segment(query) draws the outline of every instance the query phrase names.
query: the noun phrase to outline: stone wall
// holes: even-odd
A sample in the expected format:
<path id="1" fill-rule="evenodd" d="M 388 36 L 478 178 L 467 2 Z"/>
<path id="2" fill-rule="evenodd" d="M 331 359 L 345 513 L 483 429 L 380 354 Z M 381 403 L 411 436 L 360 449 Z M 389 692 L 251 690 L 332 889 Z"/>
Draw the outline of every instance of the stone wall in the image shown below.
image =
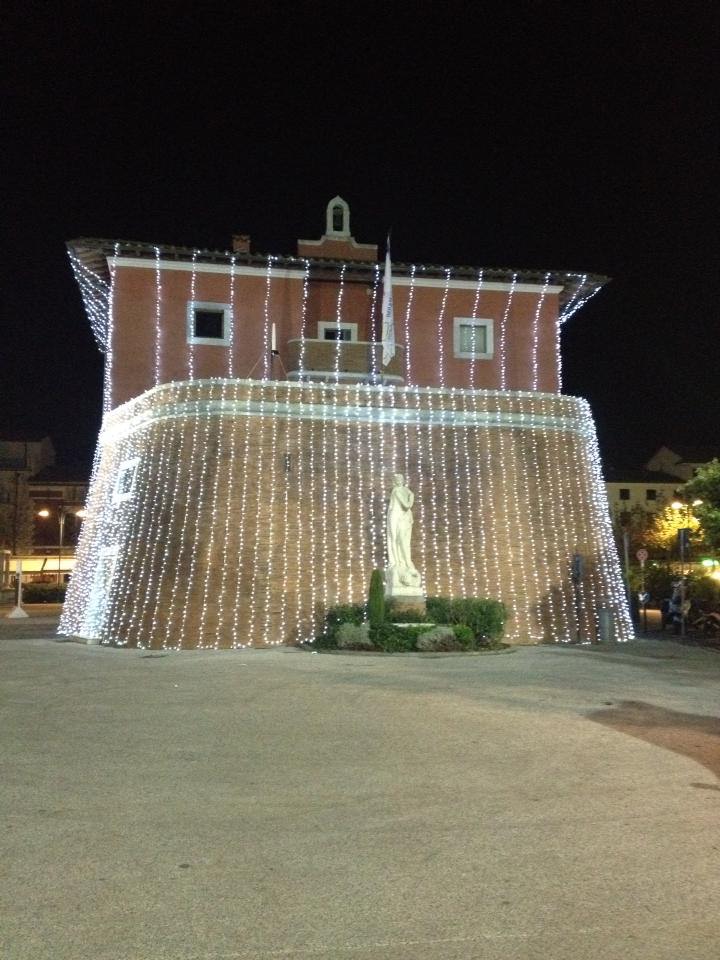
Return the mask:
<path id="1" fill-rule="evenodd" d="M 74 574 L 60 631 L 120 644 L 193 648 L 292 643 L 313 638 L 328 605 L 364 600 L 372 567 L 383 567 L 384 504 L 395 472 L 405 473 L 416 496 L 413 555 L 429 595 L 500 597 L 509 607 L 508 639 L 515 643 L 594 638 L 598 607 L 611 609 L 618 638 L 627 639 L 630 628 L 599 469 L 594 426 L 585 400 L 549 394 L 215 380 L 162 385 L 107 415 Z M 584 555 L 584 578 L 576 589 L 571 580 L 572 556 Z"/>

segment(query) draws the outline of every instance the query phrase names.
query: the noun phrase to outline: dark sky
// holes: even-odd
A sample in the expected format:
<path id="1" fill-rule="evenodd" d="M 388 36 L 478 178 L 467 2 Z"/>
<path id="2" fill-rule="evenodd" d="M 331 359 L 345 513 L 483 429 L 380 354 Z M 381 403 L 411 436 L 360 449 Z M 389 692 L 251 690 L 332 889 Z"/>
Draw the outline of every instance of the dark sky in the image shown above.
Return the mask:
<path id="1" fill-rule="evenodd" d="M 720 446 L 718 223 L 718 6 L 710 3 L 605 3 L 426 4 L 402 5 L 284 4 L 146 4 L 4 5 L 4 59 L 11 67 L 3 112 L 2 315 L 1 433 L 49 432 L 63 461 L 89 457 L 100 422 L 101 366 L 63 248 L 66 238 L 92 236 L 226 248 L 232 232 L 249 232 L 256 251 L 292 254 L 297 236 L 320 236 L 327 200 L 337 192 L 350 201 L 355 238 L 378 243 L 392 224 L 394 259 L 420 263 L 580 269 L 611 275 L 614 281 L 566 325 L 563 336 L 565 392 L 587 396 L 595 412 L 605 460 L 638 464 L 665 440 Z"/>

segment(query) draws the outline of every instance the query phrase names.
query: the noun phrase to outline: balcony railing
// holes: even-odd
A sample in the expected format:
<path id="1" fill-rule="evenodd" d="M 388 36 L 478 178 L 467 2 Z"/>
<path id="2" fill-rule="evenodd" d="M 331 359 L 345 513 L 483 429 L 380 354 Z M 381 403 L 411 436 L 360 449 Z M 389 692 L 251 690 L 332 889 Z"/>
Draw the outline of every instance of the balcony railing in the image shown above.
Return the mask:
<path id="1" fill-rule="evenodd" d="M 291 339 L 287 345 L 288 364 L 287 373 L 289 379 L 326 380 L 334 381 L 336 377 L 342 381 L 404 384 L 404 347 L 396 345 L 396 354 L 387 366 L 382 366 L 382 344 L 378 342 L 342 341 L 305 339 L 304 343 L 299 339 Z"/>

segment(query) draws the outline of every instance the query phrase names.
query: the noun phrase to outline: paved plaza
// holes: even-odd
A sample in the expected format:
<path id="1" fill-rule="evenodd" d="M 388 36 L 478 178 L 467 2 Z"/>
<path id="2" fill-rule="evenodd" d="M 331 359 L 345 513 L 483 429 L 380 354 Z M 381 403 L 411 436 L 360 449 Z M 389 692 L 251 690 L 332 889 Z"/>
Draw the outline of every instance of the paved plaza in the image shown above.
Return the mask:
<path id="1" fill-rule="evenodd" d="M 535 647 L 482 656 L 401 656 L 331 655 L 288 650 L 172 654 L 100 648 L 53 638 L 54 611 L 36 610 L 28 622 L 0 620 L 0 701 L 2 846 L 0 897 L 0 956 L 5 960 L 520 960 L 717 960 L 720 950 L 720 653 L 662 641 L 637 641 L 619 650 Z"/>

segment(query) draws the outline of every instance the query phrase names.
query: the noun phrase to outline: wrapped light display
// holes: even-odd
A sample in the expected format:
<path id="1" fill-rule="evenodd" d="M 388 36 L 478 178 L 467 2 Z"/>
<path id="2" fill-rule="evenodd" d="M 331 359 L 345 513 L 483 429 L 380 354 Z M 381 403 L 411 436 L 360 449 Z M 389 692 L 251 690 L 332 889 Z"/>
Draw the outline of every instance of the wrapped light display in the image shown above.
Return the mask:
<path id="1" fill-rule="evenodd" d="M 319 627 L 320 610 L 333 602 L 362 601 L 371 562 L 377 563 L 377 552 L 365 552 L 365 529 L 378 539 L 380 519 L 369 508 L 370 499 L 382 504 L 394 443 L 416 493 L 422 534 L 415 536 L 432 594 L 473 595 L 477 591 L 502 598 L 510 607 L 509 640 L 519 642 L 593 636 L 596 611 L 603 606 L 613 611 L 617 636 L 627 638 L 631 631 L 618 563 L 612 545 L 592 419 L 585 401 L 549 394 L 407 388 L 379 389 L 369 385 L 296 384 L 256 381 L 198 381 L 155 388 L 106 416 L 101 439 L 102 456 L 89 501 L 91 517 L 78 552 L 78 561 L 61 627 L 64 633 L 95 633 L 101 642 L 171 647 L 266 645 L 310 639 Z M 140 459 L 132 500 L 112 503 L 121 462 Z M 115 547 L 118 560 L 100 598 L 92 557 Z M 587 558 L 585 580 L 574 594 L 568 577 L 571 558 L 577 551 Z M 297 448 L 297 462 L 288 473 L 282 467 L 284 451 Z M 291 501 L 298 503 L 293 537 L 287 536 Z M 207 612 L 219 602 L 223 628 Z M 239 456 L 242 478 L 226 470 Z M 358 438 L 365 440 L 368 456 L 357 456 Z M 523 462 L 520 449 L 529 448 L 533 456 Z M 90 625 L 85 614 L 90 607 L 96 612 Z M 478 534 L 477 513 L 482 512 L 482 534 Z"/>
<path id="2" fill-rule="evenodd" d="M 554 324 L 548 299 L 562 289 L 562 275 L 497 274 L 399 265 L 398 305 L 403 352 L 392 372 L 380 366 L 376 318 L 380 264 L 367 264 L 369 356 L 366 383 L 347 371 L 355 349 L 339 339 L 344 322 L 360 320 L 356 308 L 357 265 L 266 256 L 249 263 L 230 255 L 224 263 L 208 262 L 207 251 L 188 251 L 184 262 L 166 260 L 158 246 L 149 247 L 148 263 L 128 259 L 116 242 L 109 252 L 107 282 L 72 253 L 71 259 L 98 342 L 106 354 L 105 414 L 76 565 L 59 629 L 107 643 L 173 649 L 311 642 L 329 605 L 364 601 L 371 569 L 384 566 L 385 503 L 392 472 L 404 472 L 416 496 L 414 549 L 427 591 L 434 595 L 498 597 L 509 606 L 508 640 L 518 643 L 593 639 L 599 608 L 611 610 L 618 639 L 630 637 L 631 626 L 610 527 L 592 416 L 585 401 L 536 390 L 555 375 L 540 342 L 551 331 L 560 378 L 559 328 L 598 288 L 586 275 L 566 275 L 571 289 Z M 117 277 L 126 267 L 154 270 L 155 296 L 148 312 L 151 388 L 112 410 L 118 398 L 114 379 L 117 307 L 127 296 Z M 181 299 L 228 306 L 219 377 L 195 379 L 213 367 L 206 340 L 170 349 L 173 271 L 186 271 Z M 312 264 L 320 283 L 334 282 L 335 344 L 331 362 L 313 381 L 314 316 L 308 316 Z M 495 357 L 460 360 L 451 349 L 454 318 L 478 315 L 495 322 Z M 284 377 L 282 335 L 292 327 L 300 337 L 295 380 Z M 515 390 L 520 338 L 528 362 L 527 392 Z M 569 572 L 576 552 L 586 560 L 584 580 L 574 586 Z M 416 324 L 437 344 L 431 361 Z M 478 390 L 492 368 L 499 390 Z M 261 357 L 242 354 L 242 342 L 260 344 Z M 290 326 L 280 313 L 290 302 L 297 313 Z M 239 282 L 255 283 L 252 308 Z M 255 371 L 258 379 L 233 379 L 238 370 Z M 433 367 L 435 387 L 420 385 Z M 210 296 L 205 274 L 215 275 Z"/>

